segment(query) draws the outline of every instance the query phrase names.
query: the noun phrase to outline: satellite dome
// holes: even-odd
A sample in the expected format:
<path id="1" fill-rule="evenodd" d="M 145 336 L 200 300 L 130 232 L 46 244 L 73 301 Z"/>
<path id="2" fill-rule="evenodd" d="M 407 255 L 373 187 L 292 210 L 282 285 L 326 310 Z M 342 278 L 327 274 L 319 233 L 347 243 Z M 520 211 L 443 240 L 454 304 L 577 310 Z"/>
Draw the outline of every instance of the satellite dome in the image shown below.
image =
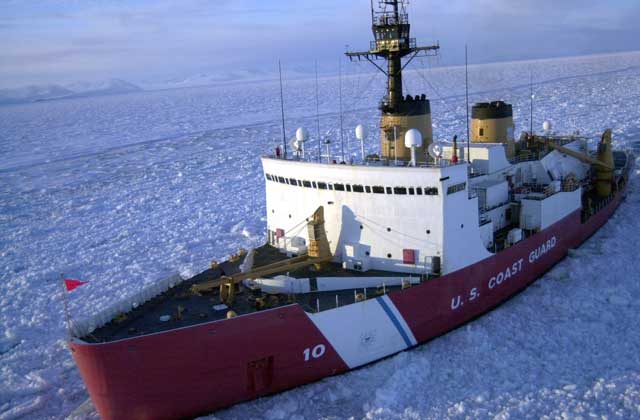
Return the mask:
<path id="1" fill-rule="evenodd" d="M 366 127 L 361 124 L 359 124 L 355 129 L 355 134 L 357 139 L 362 141 L 363 140 L 365 139 L 367 135 L 367 131 Z"/>
<path id="2" fill-rule="evenodd" d="M 421 132 L 415 128 L 411 128 L 405 133 L 404 140 L 405 147 L 409 148 L 414 147 L 421 147 L 423 142 L 423 138 Z"/>
<path id="3" fill-rule="evenodd" d="M 308 138 L 308 132 L 306 128 L 302 127 L 301 127 L 297 129 L 296 134 L 296 138 L 298 142 L 303 142 L 307 140 Z"/>
<path id="4" fill-rule="evenodd" d="M 548 121 L 544 121 L 543 124 L 543 129 L 545 132 L 549 132 L 551 129 L 551 123 Z"/>

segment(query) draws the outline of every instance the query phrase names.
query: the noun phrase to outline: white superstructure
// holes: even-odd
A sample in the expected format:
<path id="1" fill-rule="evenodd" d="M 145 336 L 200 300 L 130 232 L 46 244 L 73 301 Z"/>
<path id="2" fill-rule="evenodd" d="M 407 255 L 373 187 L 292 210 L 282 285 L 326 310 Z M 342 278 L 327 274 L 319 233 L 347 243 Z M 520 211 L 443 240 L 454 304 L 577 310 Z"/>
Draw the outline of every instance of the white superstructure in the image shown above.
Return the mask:
<path id="1" fill-rule="evenodd" d="M 581 181 L 589 174 L 582 162 L 554 151 L 546 155 L 544 159 L 509 163 L 503 143 L 472 145 L 470 152 L 471 163 L 464 162 L 453 164 L 444 158 L 435 164 L 396 166 L 379 162 L 356 164 L 332 164 L 268 157 L 262 158 L 266 184 L 268 242 L 285 252 L 299 254 L 305 252 L 308 242 L 306 223 L 318 206 L 324 206 L 325 228 L 334 260 L 348 269 L 361 271 L 378 270 L 419 274 L 446 274 L 491 256 L 497 246 L 509 246 L 502 242 L 496 244 L 497 233 L 503 232 L 507 242 L 514 243 L 522 238 L 522 230 L 533 232 L 544 228 L 581 207 L 581 194 L 579 183 L 569 190 L 563 187 L 562 181 L 570 175 Z M 577 139 L 567 146 L 582 151 Z M 445 146 L 443 156 L 451 155 L 449 148 Z"/>

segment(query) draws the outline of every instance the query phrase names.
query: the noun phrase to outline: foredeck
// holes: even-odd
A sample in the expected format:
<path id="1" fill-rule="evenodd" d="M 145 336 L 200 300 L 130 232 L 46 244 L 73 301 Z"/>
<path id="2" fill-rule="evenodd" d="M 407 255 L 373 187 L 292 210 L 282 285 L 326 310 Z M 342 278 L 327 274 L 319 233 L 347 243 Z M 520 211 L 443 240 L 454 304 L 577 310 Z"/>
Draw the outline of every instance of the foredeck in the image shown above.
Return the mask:
<path id="1" fill-rule="evenodd" d="M 221 302 L 218 290 L 208 293 L 197 294 L 191 291 L 191 286 L 205 281 L 217 279 L 224 275 L 230 275 L 239 272 L 242 259 L 232 262 L 227 260 L 214 269 L 209 269 L 185 281 L 126 313 L 116 317 L 108 323 L 82 338 L 85 342 L 108 342 L 171 330 L 227 318 L 227 312 L 231 309 L 239 316 L 259 311 L 250 290 L 240 285 L 233 306 L 229 308 L 215 309 Z M 354 290 L 371 298 L 378 296 L 382 293 L 400 289 L 400 286 L 385 286 L 385 291 L 375 287 L 322 292 L 317 291 L 303 294 L 283 295 L 270 295 L 268 309 L 299 303 L 307 313 L 321 311 L 354 303 L 356 298 Z M 365 272 L 349 271 L 336 264 L 330 264 L 325 270 L 317 271 L 313 266 L 288 273 L 291 276 L 301 278 L 334 277 L 407 277 L 407 273 L 373 270 Z M 254 251 L 254 266 L 258 267 L 287 259 L 286 255 L 269 245 L 264 245 Z M 159 319 L 163 316 L 170 316 L 169 320 L 164 322 Z"/>

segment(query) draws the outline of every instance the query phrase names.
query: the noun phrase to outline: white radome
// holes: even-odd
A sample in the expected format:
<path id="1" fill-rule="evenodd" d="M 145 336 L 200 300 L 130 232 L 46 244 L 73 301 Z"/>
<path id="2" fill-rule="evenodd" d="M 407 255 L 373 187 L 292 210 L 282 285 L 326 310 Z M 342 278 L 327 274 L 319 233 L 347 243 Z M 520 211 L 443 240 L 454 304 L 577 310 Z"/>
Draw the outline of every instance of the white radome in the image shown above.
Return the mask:
<path id="1" fill-rule="evenodd" d="M 308 138 L 308 131 L 306 128 L 302 127 L 301 127 L 297 129 L 296 134 L 296 138 L 298 142 L 303 142 L 307 140 Z"/>
<path id="2" fill-rule="evenodd" d="M 544 121 L 543 124 L 543 129 L 545 132 L 549 132 L 551 129 L 551 123 L 548 121 Z"/>
<path id="3" fill-rule="evenodd" d="M 443 152 L 443 148 L 441 144 L 437 143 L 431 143 L 428 148 L 428 152 L 431 157 L 435 159 L 439 159 L 442 156 Z"/>
<path id="4" fill-rule="evenodd" d="M 367 131 L 366 127 L 361 124 L 360 124 L 356 126 L 355 130 L 355 134 L 357 139 L 362 141 L 363 140 L 367 137 Z"/>
<path id="5" fill-rule="evenodd" d="M 404 139 L 405 147 L 409 148 L 416 147 L 421 147 L 423 142 L 422 134 L 419 130 L 415 128 L 410 128 L 405 134 Z"/>

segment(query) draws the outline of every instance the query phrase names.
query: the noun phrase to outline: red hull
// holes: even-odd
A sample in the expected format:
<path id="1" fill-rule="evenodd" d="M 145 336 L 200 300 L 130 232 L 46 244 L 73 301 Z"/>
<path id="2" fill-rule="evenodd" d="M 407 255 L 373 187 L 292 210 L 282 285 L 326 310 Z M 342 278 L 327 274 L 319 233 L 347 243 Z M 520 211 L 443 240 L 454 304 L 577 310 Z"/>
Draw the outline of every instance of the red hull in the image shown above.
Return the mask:
<path id="1" fill-rule="evenodd" d="M 103 419 L 139 418 L 152 419 L 190 417 L 264 395 L 281 391 L 348 370 L 347 364 L 298 304 L 224 320 L 109 343 L 89 344 L 75 339 L 70 343 L 71 351 L 98 412 Z M 585 224 L 580 221 L 579 210 L 541 232 L 487 259 L 438 279 L 389 295 L 419 344 L 453 329 L 493 308 L 526 287 L 565 256 L 569 250 L 581 244 L 608 220 L 621 201 L 623 193 L 619 193 L 613 201 Z M 321 358 L 305 362 L 302 356 L 311 344 L 324 344 L 326 350 Z"/>

